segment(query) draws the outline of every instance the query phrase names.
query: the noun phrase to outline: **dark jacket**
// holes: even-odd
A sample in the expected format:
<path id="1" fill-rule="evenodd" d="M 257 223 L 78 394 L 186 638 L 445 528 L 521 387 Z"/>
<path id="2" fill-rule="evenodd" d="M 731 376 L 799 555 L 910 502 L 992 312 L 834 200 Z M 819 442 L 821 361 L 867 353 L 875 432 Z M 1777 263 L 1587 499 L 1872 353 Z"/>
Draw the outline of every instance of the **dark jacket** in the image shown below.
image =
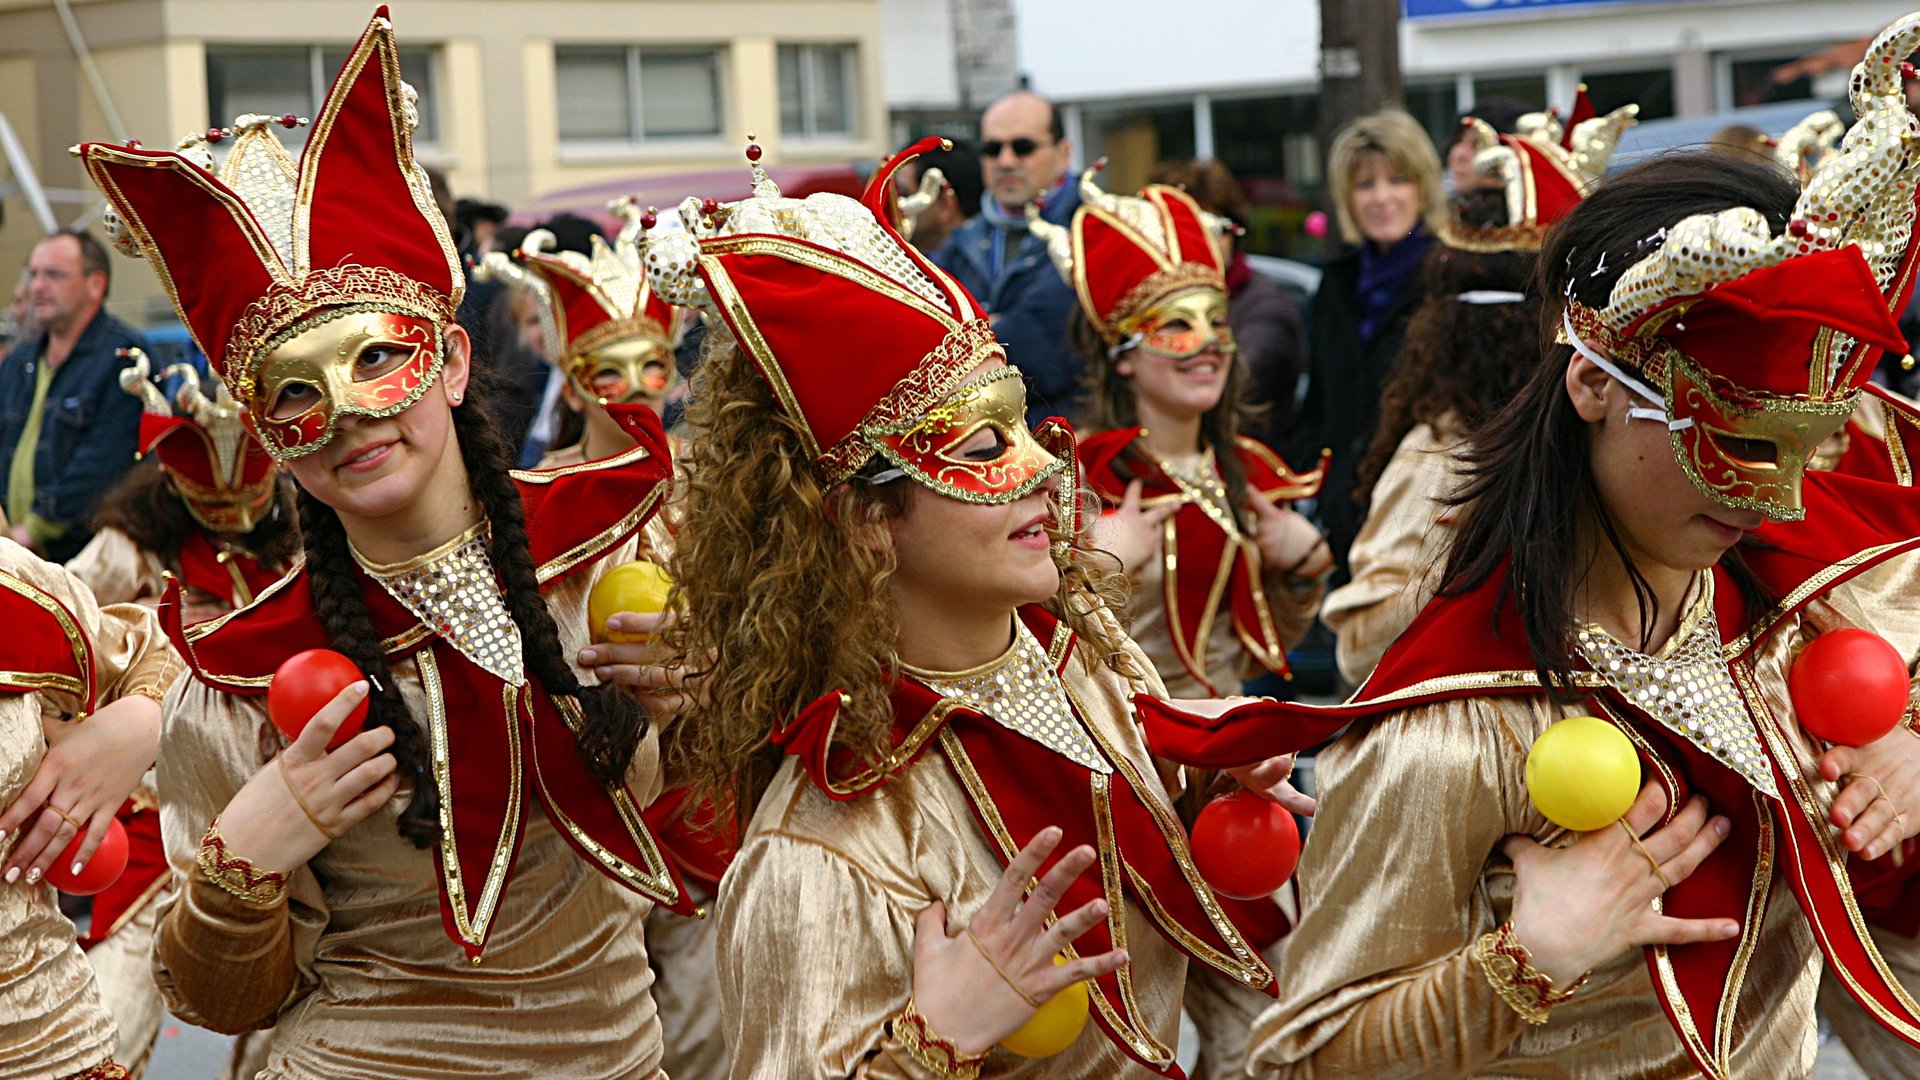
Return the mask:
<path id="1" fill-rule="evenodd" d="M 1025 375 L 1029 396 L 1028 420 L 1031 425 L 1056 414 L 1076 418 L 1083 387 L 1084 362 L 1068 343 L 1068 319 L 1078 299 L 1053 265 L 1043 241 L 1029 233 L 1019 233 L 1019 243 L 1007 254 L 1002 274 L 996 279 L 991 272 L 994 225 L 981 213 L 964 222 L 930 258 L 935 264 L 959 281 L 992 316 L 996 335 L 1007 350 L 1009 362 Z M 1049 195 L 1043 217 L 1065 228 L 1079 204 L 1078 188 L 1071 180 Z"/>
<path id="2" fill-rule="evenodd" d="M 1300 303 L 1294 295 L 1258 272 L 1252 272 L 1228 298 L 1228 320 L 1249 377 L 1243 400 L 1266 411 L 1263 419 L 1248 433 L 1270 446 L 1285 447 L 1296 422 L 1296 389 L 1307 364 L 1307 347 Z M 1299 468 L 1310 467 L 1313 462 L 1289 459 L 1289 464 Z"/>
<path id="3" fill-rule="evenodd" d="M 1308 311 L 1308 386 L 1292 436 L 1280 444 L 1289 463 L 1309 468 L 1323 447 L 1333 450 L 1328 476 L 1318 501 L 1319 516 L 1337 561 L 1336 583 L 1348 577 L 1347 555 L 1365 516 L 1365 509 L 1353 501 L 1356 473 L 1379 422 L 1380 393 L 1402 347 L 1411 314 L 1424 296 L 1423 276 L 1415 272 L 1389 308 L 1374 339 L 1363 344 L 1359 330 L 1362 315 L 1358 298 L 1360 255 L 1355 249 L 1329 263 Z"/>
<path id="4" fill-rule="evenodd" d="M 119 387 L 118 372 L 128 364 L 117 352 L 126 347 L 147 347 L 144 337 L 102 309 L 86 327 L 66 361 L 54 372 L 49 386 L 35 459 L 33 513 L 68 530 L 43 553 L 50 561 L 63 562 L 79 552 L 91 537 L 88 525 L 100 498 L 135 464 L 142 402 Z M 12 458 L 27 422 L 47 338 L 44 333 L 22 341 L 0 363 L 0 507 L 8 498 Z"/>

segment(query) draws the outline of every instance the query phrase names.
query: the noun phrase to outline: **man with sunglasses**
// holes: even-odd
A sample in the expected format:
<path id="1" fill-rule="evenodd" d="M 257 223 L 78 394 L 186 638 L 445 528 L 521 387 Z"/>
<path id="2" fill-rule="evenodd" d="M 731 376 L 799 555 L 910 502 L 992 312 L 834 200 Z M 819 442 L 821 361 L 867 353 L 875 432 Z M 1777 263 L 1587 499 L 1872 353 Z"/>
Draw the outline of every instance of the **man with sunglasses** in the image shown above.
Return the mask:
<path id="1" fill-rule="evenodd" d="M 1064 228 L 1080 203 L 1077 188 L 1066 180 L 1072 152 L 1056 108 L 1046 99 L 1022 89 L 999 99 L 988 107 L 981 118 L 980 160 L 986 186 L 980 213 L 961 225 L 931 258 L 982 302 L 1012 364 L 1028 379 L 1029 424 L 1057 414 L 1073 417 L 1079 397 L 1082 363 L 1067 341 L 1067 323 L 1076 298 L 1052 267 L 1043 242 L 1028 233 L 1026 207 L 1041 198 L 1043 218 Z"/>

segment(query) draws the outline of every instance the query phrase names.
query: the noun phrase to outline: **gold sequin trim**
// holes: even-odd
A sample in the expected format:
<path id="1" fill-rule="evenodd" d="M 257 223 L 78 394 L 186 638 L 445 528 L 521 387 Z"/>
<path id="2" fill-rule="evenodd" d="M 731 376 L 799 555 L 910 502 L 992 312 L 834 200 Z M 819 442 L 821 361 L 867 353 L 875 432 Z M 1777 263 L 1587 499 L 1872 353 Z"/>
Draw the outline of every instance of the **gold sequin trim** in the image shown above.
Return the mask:
<path id="1" fill-rule="evenodd" d="M 1113 770 L 1075 715 L 1046 652 L 1023 621 L 1016 619 L 1014 640 L 1004 655 L 980 667 L 962 672 L 938 673 L 902 664 L 902 669 L 948 699 L 955 699 L 1013 731 L 1096 773 L 1110 774 Z"/>

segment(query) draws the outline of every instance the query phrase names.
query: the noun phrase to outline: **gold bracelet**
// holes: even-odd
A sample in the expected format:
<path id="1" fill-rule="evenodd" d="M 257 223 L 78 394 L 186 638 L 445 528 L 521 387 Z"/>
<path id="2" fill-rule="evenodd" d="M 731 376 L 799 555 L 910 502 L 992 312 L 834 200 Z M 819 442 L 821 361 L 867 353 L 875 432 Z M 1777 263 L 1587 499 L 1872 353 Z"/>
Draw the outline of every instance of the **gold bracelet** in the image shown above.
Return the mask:
<path id="1" fill-rule="evenodd" d="M 976 1080 L 987 1058 L 986 1054 L 971 1055 L 960 1052 L 952 1042 L 933 1032 L 910 998 L 905 1007 L 887 1025 L 892 1036 L 914 1060 L 948 1080 Z"/>
<path id="2" fill-rule="evenodd" d="M 1563 991 L 1554 991 L 1551 978 L 1532 966 L 1529 950 L 1513 936 L 1513 927 L 1510 921 L 1480 937 L 1475 948 L 1475 956 L 1492 988 L 1528 1024 L 1537 1026 L 1547 1024 L 1551 1008 L 1568 1000 L 1589 981 L 1591 972 L 1583 974 Z"/>
<path id="3" fill-rule="evenodd" d="M 246 858 L 230 854 L 219 831 L 217 816 L 208 826 L 195 859 L 203 873 L 211 883 L 241 900 L 264 906 L 276 904 L 283 900 L 289 888 L 290 873 L 260 870 Z"/>

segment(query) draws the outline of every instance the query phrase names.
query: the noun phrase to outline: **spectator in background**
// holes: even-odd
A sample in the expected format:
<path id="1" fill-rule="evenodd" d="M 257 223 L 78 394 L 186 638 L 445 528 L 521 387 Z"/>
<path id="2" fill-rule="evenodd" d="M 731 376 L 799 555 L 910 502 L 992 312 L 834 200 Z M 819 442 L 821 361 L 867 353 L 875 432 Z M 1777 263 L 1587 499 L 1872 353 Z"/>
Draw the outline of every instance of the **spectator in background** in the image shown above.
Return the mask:
<path id="1" fill-rule="evenodd" d="M 1297 386 L 1306 366 L 1306 348 L 1300 302 L 1290 293 L 1252 268 L 1234 235 L 1220 237 L 1228 296 L 1228 321 L 1248 378 L 1241 401 L 1252 408 L 1254 419 L 1245 432 L 1272 446 L 1281 446 L 1295 419 Z M 1220 160 L 1209 159 L 1160 166 L 1149 181 L 1184 188 L 1205 211 L 1227 218 L 1243 234 L 1249 222 L 1247 197 L 1231 172 Z"/>
<path id="2" fill-rule="evenodd" d="M 459 257 L 466 268 L 466 286 L 454 320 L 466 330 L 471 340 L 471 361 L 476 366 L 491 367 L 495 345 L 488 316 L 501 288 L 498 283 L 477 280 L 472 270 L 486 249 L 475 245 L 473 233 L 464 225 L 445 173 L 438 168 L 429 166 L 424 168 L 437 206 L 448 228 Z"/>
<path id="3" fill-rule="evenodd" d="M 479 256 L 491 250 L 494 234 L 505 224 L 509 215 L 506 206 L 478 199 L 462 197 L 456 200 L 454 206 L 454 222 L 457 233 L 464 233 L 468 246 Z"/>
<path id="4" fill-rule="evenodd" d="M 1498 190 L 1501 182 L 1474 168 L 1477 146 L 1466 126 L 1469 119 L 1479 119 L 1500 134 L 1514 134 L 1519 119 L 1527 110 L 1516 102 L 1499 97 L 1479 102 L 1471 109 L 1461 114 L 1455 128 L 1454 137 L 1445 154 L 1447 190 L 1450 196 L 1459 197 L 1477 190 Z"/>
<path id="5" fill-rule="evenodd" d="M 32 280 L 24 266 L 20 278 L 13 292 L 6 314 L 4 326 L 0 326 L 0 350 L 9 350 L 18 342 L 33 335 L 36 330 L 31 314 L 30 288 Z"/>
<path id="6" fill-rule="evenodd" d="M 980 158 L 986 190 L 980 200 L 980 213 L 955 229 L 949 241 L 931 256 L 935 263 L 962 283 L 985 308 L 1012 365 L 1022 371 L 1028 383 L 1030 424 L 1056 414 L 1072 417 L 1078 400 L 1084 366 L 1067 341 L 1066 322 L 1077 301 L 1050 262 L 1044 243 L 1027 232 L 1026 207 L 1040 198 L 1042 217 L 1065 228 L 1081 202 L 1077 186 L 1067 182 L 1071 151 L 1057 109 L 1047 100 L 1022 89 L 997 100 L 982 113 Z"/>
<path id="7" fill-rule="evenodd" d="M 922 178 L 929 169 L 939 169 L 945 180 L 945 188 L 930 207 L 920 213 L 915 219 L 911 242 L 922 251 L 931 253 L 939 249 L 957 228 L 978 213 L 984 186 L 981 163 L 977 150 L 965 141 L 954 140 L 952 150 L 932 150 L 905 166 L 901 173 L 906 191 L 917 191 Z"/>
<path id="8" fill-rule="evenodd" d="M 126 347 L 145 347 L 144 337 L 103 310 L 111 280 L 106 249 L 87 231 L 57 232 L 34 245 L 28 265 L 29 313 L 39 329 L 16 344 L 0 365 L 0 497 L 5 506 L 11 538 L 49 561 L 64 562 L 86 545 L 92 534 L 88 524 L 102 495 L 116 484 L 136 461 L 141 402 L 121 389 L 117 375 L 126 362 L 118 353 Z"/>
<path id="9" fill-rule="evenodd" d="M 1313 461 L 1323 447 L 1334 454 L 1320 499 L 1320 514 L 1338 563 L 1336 585 L 1347 579 L 1347 553 L 1364 516 L 1364 508 L 1354 500 L 1356 473 L 1378 425 L 1380 392 L 1400 351 L 1409 316 L 1425 294 L 1419 268 L 1443 219 L 1444 197 L 1441 163 L 1424 129 L 1404 111 L 1386 110 L 1358 119 L 1336 137 L 1330 151 L 1328 181 L 1342 238 L 1353 248 L 1330 261 L 1309 310 L 1307 391 L 1293 435 L 1283 452 L 1289 461 Z"/>

